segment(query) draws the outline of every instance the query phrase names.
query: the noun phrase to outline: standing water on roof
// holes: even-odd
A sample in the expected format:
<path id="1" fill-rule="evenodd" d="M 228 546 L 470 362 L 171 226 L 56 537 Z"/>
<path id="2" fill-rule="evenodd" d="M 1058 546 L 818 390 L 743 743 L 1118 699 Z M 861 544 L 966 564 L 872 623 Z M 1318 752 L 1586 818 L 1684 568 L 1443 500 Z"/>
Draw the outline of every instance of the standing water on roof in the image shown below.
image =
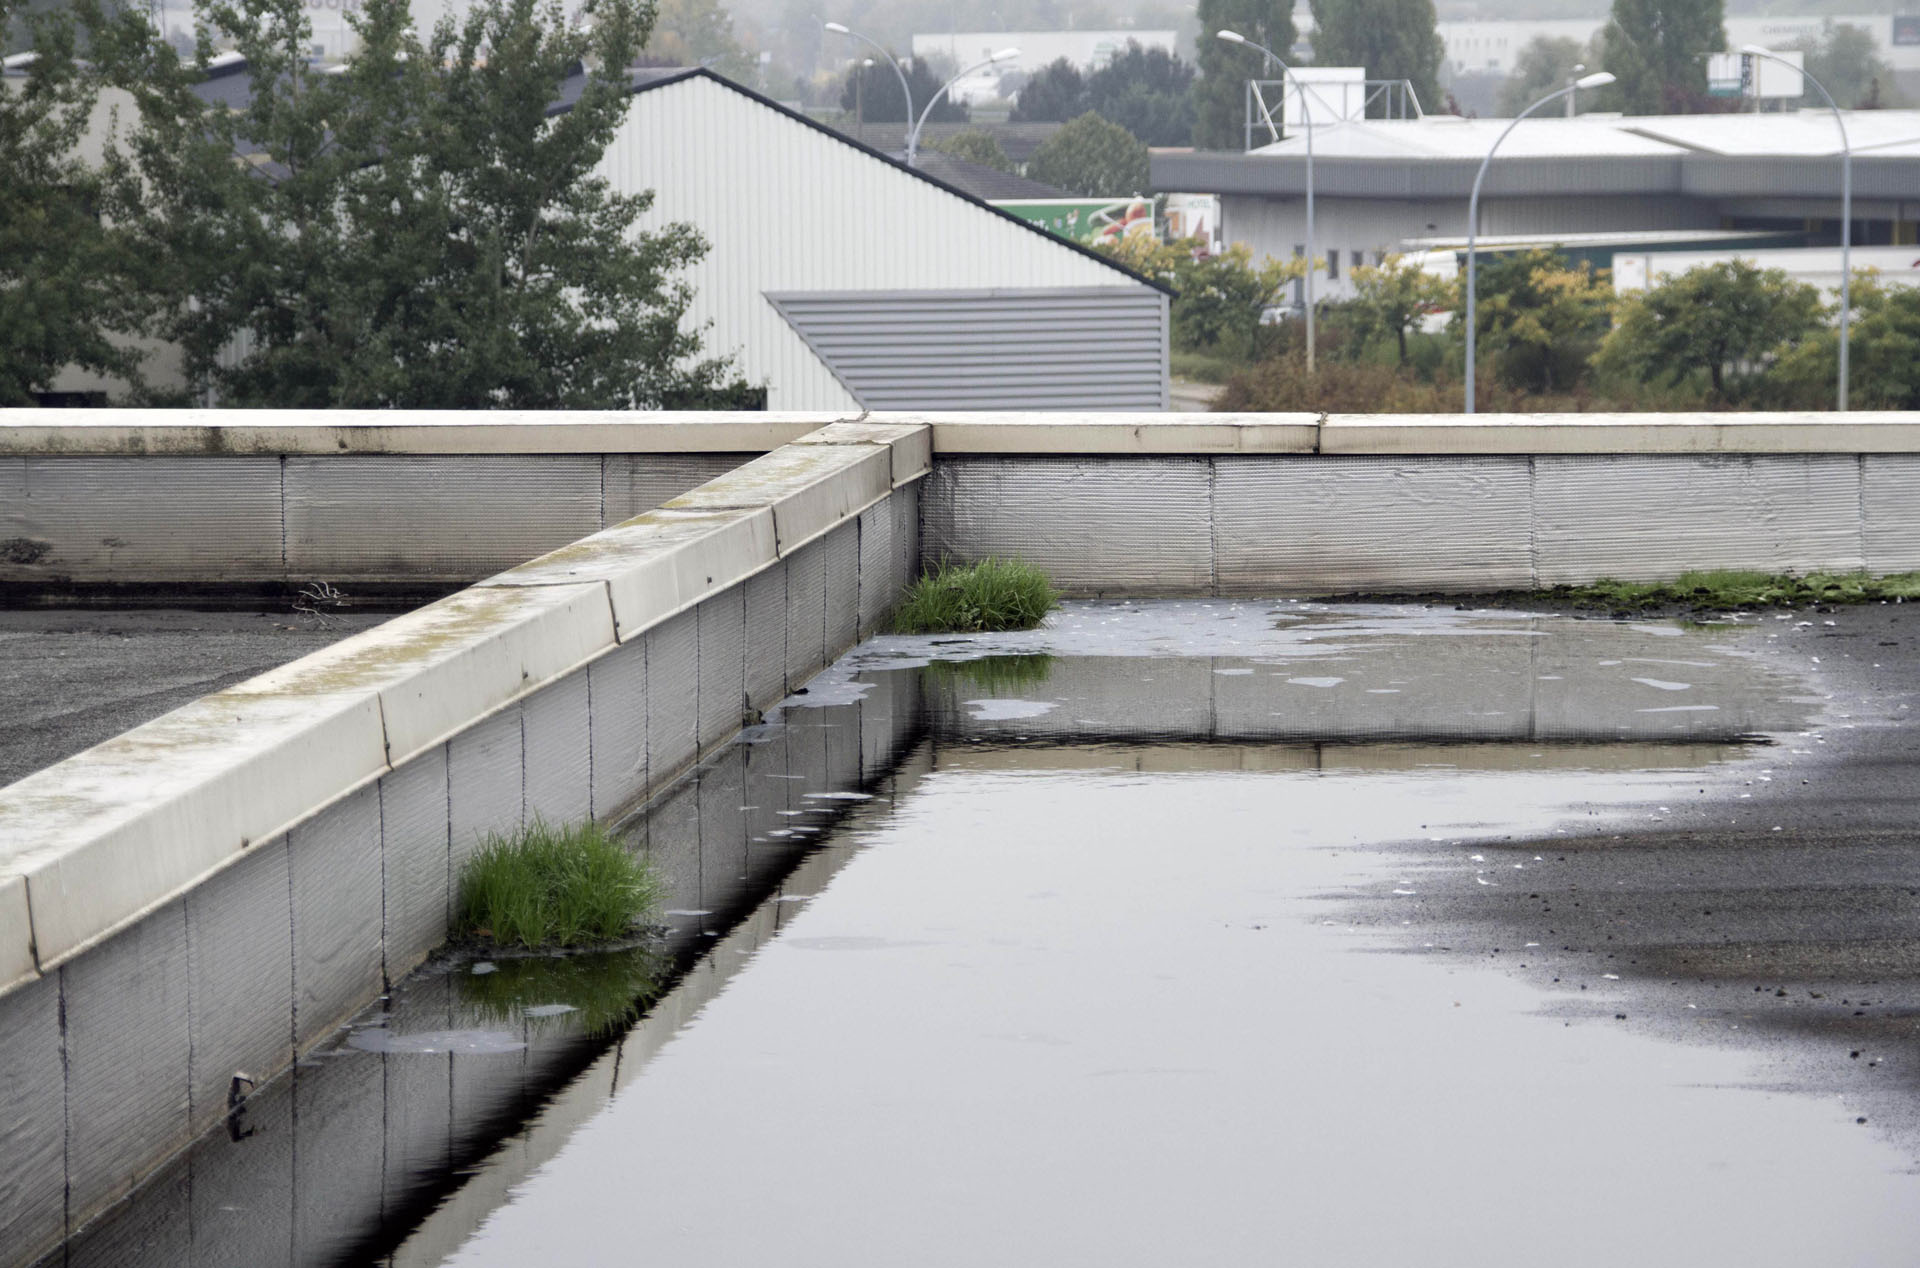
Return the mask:
<path id="1" fill-rule="evenodd" d="M 1898 1264 L 1912 1262 L 1910 1215 L 1920 1194 L 1907 1024 L 1916 995 L 1914 841 L 1882 830 L 1872 779 L 1845 775 L 1856 705 L 1780 626 L 1688 627 L 1420 608 L 1076 603 L 1030 634 L 873 640 L 744 738 L 745 776 L 709 769 L 696 790 L 651 810 L 645 841 L 671 879 L 677 970 L 645 988 L 632 1025 L 489 1156 L 474 1155 L 382 1241 L 383 1263 L 1165 1264 L 1170 1263 Z M 388 1086 L 425 1056 L 396 1016 L 331 1061 L 383 1061 Z M 455 1071 L 527 1059 L 449 1032 Z M 529 1040 L 570 1024 L 544 997 L 519 1004 Z M 889 736 L 884 767 L 865 760 L 872 730 Z M 760 851 L 789 860 L 748 885 Z M 1820 784 L 1864 822 L 1830 817 Z M 756 779 L 752 751 L 787 753 Z"/>

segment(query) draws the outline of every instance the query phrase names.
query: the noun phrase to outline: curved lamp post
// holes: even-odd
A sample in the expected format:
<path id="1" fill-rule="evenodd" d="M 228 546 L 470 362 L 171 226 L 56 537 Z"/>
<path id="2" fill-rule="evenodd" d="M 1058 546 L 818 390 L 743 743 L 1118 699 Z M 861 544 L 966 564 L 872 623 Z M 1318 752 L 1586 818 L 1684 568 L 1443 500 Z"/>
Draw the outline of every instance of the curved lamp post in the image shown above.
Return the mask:
<path id="1" fill-rule="evenodd" d="M 1494 142 L 1479 167 L 1470 196 L 1467 257 L 1465 391 L 1464 413 L 1475 413 L 1476 349 L 1477 345 L 1476 308 L 1477 263 L 1476 258 L 1477 210 L 1483 181 L 1495 152 L 1518 123 L 1544 106 L 1584 88 L 1596 88 L 1614 82 L 1616 76 L 1605 71 L 1587 75 L 1531 104 L 1511 121 Z"/>
<path id="2" fill-rule="evenodd" d="M 1842 264 L 1838 364 L 1837 411 L 1848 411 L 1849 366 L 1850 282 L 1851 210 L 1851 151 L 1843 116 L 1831 94 L 1812 76 L 1797 66 L 1806 82 L 1812 84 L 1828 104 L 1840 133 L 1842 148 Z M 1744 55 L 1763 58 L 1790 66 L 1794 64 L 1771 51 L 1754 45 L 1746 45 L 1739 50 Z"/>
<path id="3" fill-rule="evenodd" d="M 843 24 L 836 22 L 826 22 L 823 27 L 828 32 L 845 35 L 863 41 L 883 54 L 899 79 L 903 93 L 904 117 L 909 128 L 906 143 L 906 160 L 909 167 L 914 165 L 914 144 L 915 134 L 910 130 L 913 116 L 910 91 L 907 79 L 898 62 L 887 49 L 866 35 L 853 31 Z"/>
<path id="4" fill-rule="evenodd" d="M 1306 315 L 1306 369 L 1309 374 L 1313 374 L 1315 363 L 1315 310 L 1314 277 L 1316 270 L 1314 210 L 1314 166 L 1313 129 L 1305 89 L 1295 80 L 1301 98 L 1302 118 L 1306 134 L 1306 192 L 1305 196 L 1306 228 L 1306 268 L 1304 294 Z M 1257 43 L 1230 29 L 1216 31 L 1216 38 L 1228 43 L 1258 49 L 1270 61 L 1279 67 L 1284 77 L 1295 78 L 1286 63 L 1265 46 Z"/>
<path id="5" fill-rule="evenodd" d="M 965 68 L 944 83 L 930 98 L 911 130 L 907 144 L 908 165 L 913 167 L 920 134 L 933 108 L 956 83 L 974 72 L 1001 62 L 1019 59 L 1021 52 L 1016 46 L 997 51 L 983 60 Z"/>

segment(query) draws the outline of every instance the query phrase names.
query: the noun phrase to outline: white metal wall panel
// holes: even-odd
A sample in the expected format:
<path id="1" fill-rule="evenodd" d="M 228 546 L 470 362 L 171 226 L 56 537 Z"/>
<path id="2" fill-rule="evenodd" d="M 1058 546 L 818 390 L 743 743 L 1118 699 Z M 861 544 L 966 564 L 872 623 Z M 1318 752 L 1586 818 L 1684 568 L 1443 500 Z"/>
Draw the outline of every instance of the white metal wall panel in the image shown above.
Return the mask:
<path id="1" fill-rule="evenodd" d="M 947 557 L 961 563 L 988 557 L 1019 557 L 1045 570 L 1063 593 L 1082 596 L 1210 593 L 1213 587 L 1212 497 L 1209 460 L 1201 458 L 1157 457 L 1145 458 L 943 458 L 921 486 L 925 501 L 923 558 L 932 563 Z"/>
<path id="2" fill-rule="evenodd" d="M 1856 455 L 1608 455 L 1535 457 L 1533 532 L 1538 580 L 1541 585 L 1580 584 L 1604 575 L 1642 581 L 1670 579 L 1689 569 L 1755 568 L 1772 572 L 1862 568 L 1860 466 Z"/>
<path id="3" fill-rule="evenodd" d="M 767 297 L 865 409 L 1159 410 L 1167 405 L 1166 297 L 1143 286 L 949 291 L 915 290 L 769 293 Z"/>
<path id="4" fill-rule="evenodd" d="M 1920 455 L 1898 454 L 1871 454 L 1863 457 L 1861 508 L 1866 568 L 1876 573 L 1895 573 L 1920 569 Z"/>
<path id="5" fill-rule="evenodd" d="M 1526 456 L 1391 458 L 1290 456 L 1217 459 L 1214 499 L 1220 594 L 1347 592 L 1362 590 L 1487 590 L 1530 587 L 1532 580 L 1528 534 L 1529 476 Z"/>
<path id="6" fill-rule="evenodd" d="M 597 455 L 379 455 L 340 457 L 288 457 L 285 470 L 285 507 L 288 568 L 295 574 L 473 575 L 506 568 L 595 532 L 601 527 L 601 462 Z"/>
<path id="7" fill-rule="evenodd" d="M 768 384 L 770 409 L 850 409 L 857 403 L 763 297 L 766 291 L 831 291 L 905 288 L 1104 287 L 1152 289 L 1042 233 L 1035 232 L 702 76 L 638 93 L 597 169 L 622 192 L 654 191 L 654 203 L 641 222 L 648 230 L 679 221 L 696 224 L 712 249 L 683 275 L 694 289 L 687 327 L 706 327 L 705 349 L 735 356 L 747 379 Z"/>

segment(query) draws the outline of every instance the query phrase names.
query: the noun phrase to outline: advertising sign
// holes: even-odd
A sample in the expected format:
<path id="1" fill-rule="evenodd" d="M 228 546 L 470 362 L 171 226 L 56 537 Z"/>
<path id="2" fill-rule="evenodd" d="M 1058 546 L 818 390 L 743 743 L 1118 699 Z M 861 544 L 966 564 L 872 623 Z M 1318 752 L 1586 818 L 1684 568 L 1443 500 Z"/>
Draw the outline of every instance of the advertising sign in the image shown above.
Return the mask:
<path id="1" fill-rule="evenodd" d="M 997 200 L 992 205 L 1037 225 L 1060 237 L 1085 245 L 1092 245 L 1138 234 L 1152 234 L 1154 227 L 1152 200 L 1144 198 L 1108 199 L 1076 199 Z"/>

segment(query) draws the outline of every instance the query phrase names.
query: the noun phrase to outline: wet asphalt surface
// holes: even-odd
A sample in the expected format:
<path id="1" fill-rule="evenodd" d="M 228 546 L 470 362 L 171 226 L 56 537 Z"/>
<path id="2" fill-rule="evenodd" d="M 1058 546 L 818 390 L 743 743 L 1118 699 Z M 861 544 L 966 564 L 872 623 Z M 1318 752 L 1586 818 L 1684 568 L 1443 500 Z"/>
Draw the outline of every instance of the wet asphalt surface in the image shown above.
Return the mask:
<path id="1" fill-rule="evenodd" d="M 1398 927 L 1403 952 L 1498 967 L 1542 988 L 1542 1010 L 1567 1020 L 1643 1028 L 1683 1042 L 1762 1050 L 1781 1088 L 1835 1098 L 1835 1112 L 1889 1136 L 1920 1166 L 1920 730 L 1920 605 L 1877 605 L 1742 617 L 1747 645 L 1761 660 L 1808 675 L 1819 701 L 1812 730 L 1754 747 L 1745 758 L 1699 771 L 1698 783 L 1652 806 L 1592 808 L 1546 838 L 1412 844 L 1419 896 L 1394 895 L 1389 881 L 1340 903 L 1355 926 Z"/>
<path id="2" fill-rule="evenodd" d="M 0 755 L 0 787 L 198 698 L 290 661 L 389 618 L 379 613 L 310 616 L 286 611 L 249 613 L 160 610 L 0 610 Z"/>

